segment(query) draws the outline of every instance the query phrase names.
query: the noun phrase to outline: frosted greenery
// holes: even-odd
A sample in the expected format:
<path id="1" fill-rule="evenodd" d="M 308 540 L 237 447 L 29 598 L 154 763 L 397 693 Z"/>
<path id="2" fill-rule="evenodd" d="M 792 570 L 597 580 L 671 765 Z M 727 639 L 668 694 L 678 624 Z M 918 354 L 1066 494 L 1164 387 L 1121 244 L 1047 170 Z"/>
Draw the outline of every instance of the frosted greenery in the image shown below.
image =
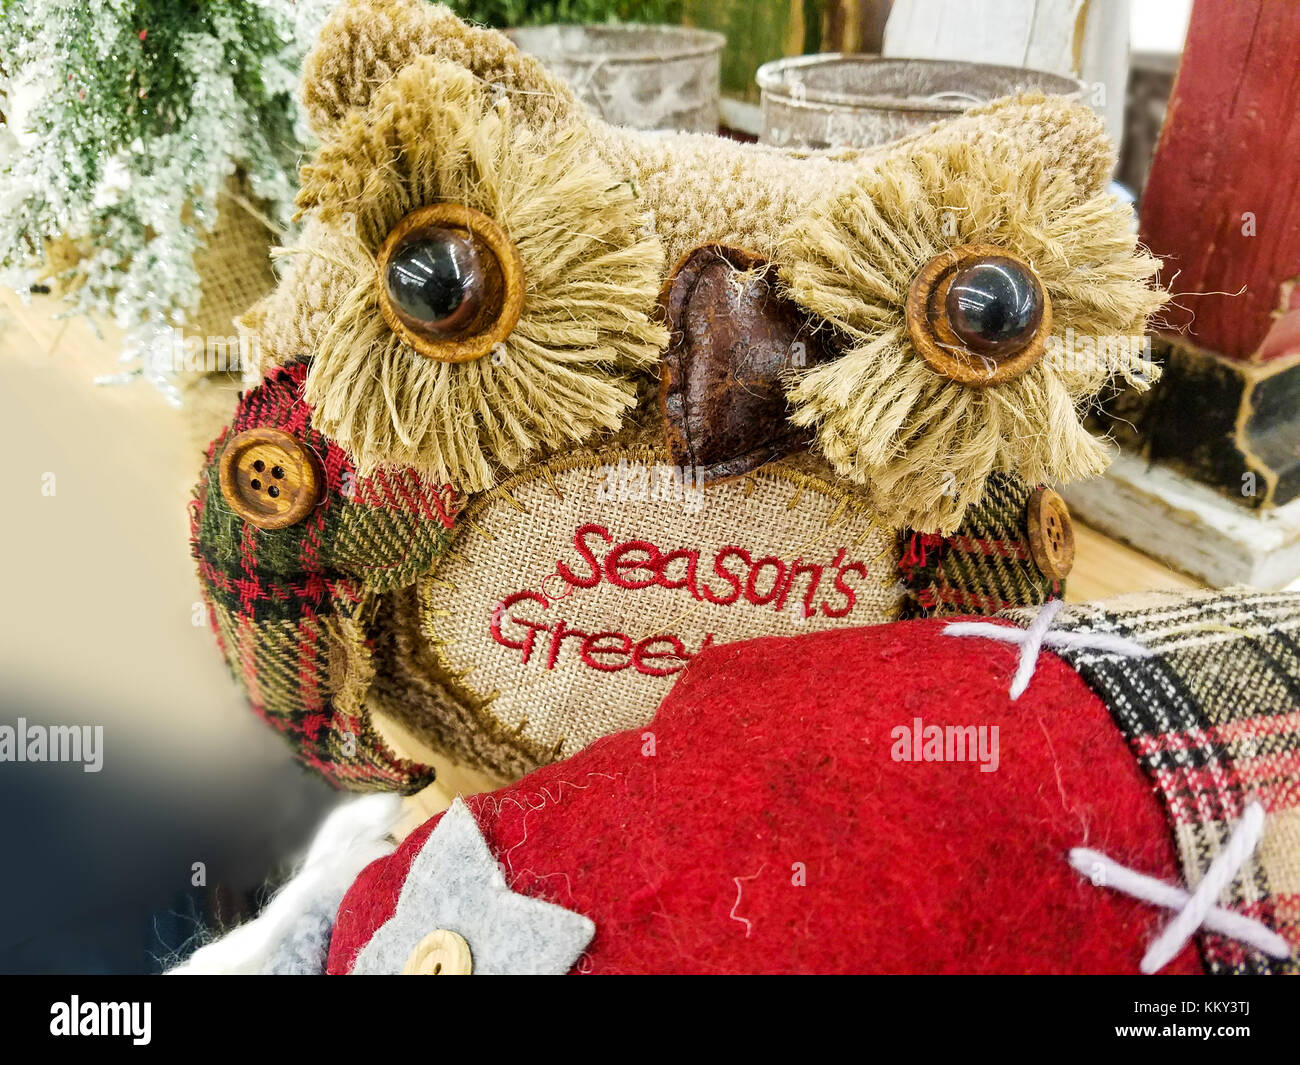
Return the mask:
<path id="1" fill-rule="evenodd" d="M 274 220 L 287 223 L 308 135 L 297 105 L 297 83 L 302 58 L 333 0 L 0 0 L 0 172 L 0 280 L 25 291 L 44 268 L 45 241 L 65 236 L 76 242 L 83 257 L 59 277 L 71 310 L 109 316 L 128 332 L 128 346 L 139 347 L 169 325 L 181 325 L 198 304 L 199 287 L 192 256 L 222 209 L 238 209 L 222 194 L 228 176 L 241 169 Z"/>

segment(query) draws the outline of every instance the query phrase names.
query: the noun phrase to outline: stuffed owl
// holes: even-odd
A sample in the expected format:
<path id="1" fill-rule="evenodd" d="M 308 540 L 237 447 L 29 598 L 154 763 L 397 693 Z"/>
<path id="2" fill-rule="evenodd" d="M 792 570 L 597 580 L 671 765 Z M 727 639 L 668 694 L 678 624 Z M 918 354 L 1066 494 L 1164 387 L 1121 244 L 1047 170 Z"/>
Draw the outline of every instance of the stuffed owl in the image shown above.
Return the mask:
<path id="1" fill-rule="evenodd" d="M 869 150 L 786 151 L 697 134 L 653 134 L 611 127 L 590 116 L 567 87 L 501 36 L 420 0 L 352 0 L 334 12 L 305 68 L 304 105 L 321 147 L 302 170 L 301 238 L 282 251 L 279 287 L 240 321 L 254 359 L 233 423 L 211 446 L 191 511 L 195 552 L 219 643 L 258 712 L 291 740 L 302 761 L 344 787 L 417 789 L 433 770 L 395 754 L 375 724 L 402 733 L 402 747 L 506 781 L 648 719 L 678 673 L 709 645 L 936 613 L 986 613 L 1058 597 L 1074 551 L 1067 511 L 1048 485 L 1101 472 L 1108 452 L 1082 425 L 1086 403 L 1116 376 L 1142 388 L 1156 372 L 1141 356 L 1145 323 L 1164 298 L 1151 283 L 1159 264 L 1135 246 L 1130 210 L 1104 192 L 1113 157 L 1098 117 L 1069 99 L 1022 95 L 977 108 L 928 132 Z"/>

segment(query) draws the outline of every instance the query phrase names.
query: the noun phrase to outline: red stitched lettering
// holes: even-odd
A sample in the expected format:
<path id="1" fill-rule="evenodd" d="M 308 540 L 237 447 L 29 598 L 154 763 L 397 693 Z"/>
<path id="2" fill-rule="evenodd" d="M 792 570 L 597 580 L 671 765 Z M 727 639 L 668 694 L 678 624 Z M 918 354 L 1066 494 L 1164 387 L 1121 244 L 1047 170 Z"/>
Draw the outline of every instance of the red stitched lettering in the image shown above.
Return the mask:
<path id="1" fill-rule="evenodd" d="M 817 612 L 813 604 L 823 571 L 823 565 L 805 563 L 801 558 L 796 560 L 790 569 L 789 576 L 774 607 L 778 612 L 784 609 L 787 597 L 800 573 L 806 573 L 811 576 L 803 598 L 802 610 L 804 619 L 812 616 Z"/>
<path id="2" fill-rule="evenodd" d="M 512 617 L 510 620 L 530 629 L 523 642 L 515 642 L 506 638 L 502 632 L 501 625 L 502 614 L 516 604 L 525 600 L 531 600 L 540 604 L 544 610 L 550 606 L 544 597 L 527 590 L 514 593 L 499 602 L 492 612 L 490 627 L 491 634 L 496 641 L 504 646 L 523 651 L 521 662 L 526 664 L 530 658 L 535 640 L 538 631 L 548 631 L 550 626 Z"/>
<path id="3" fill-rule="evenodd" d="M 774 600 L 780 592 L 786 578 L 786 566 L 781 560 L 773 556 L 767 556 L 753 563 L 745 587 L 745 598 L 754 605 L 766 605 Z M 777 572 L 772 587 L 768 593 L 760 596 L 757 591 L 758 578 L 765 566 L 774 566 Z"/>
<path id="4" fill-rule="evenodd" d="M 646 675 L 661 677 L 670 676 L 680 671 L 688 663 L 690 658 L 680 640 L 674 636 L 653 636 L 638 642 L 633 651 L 632 663 L 637 671 Z M 670 669 L 661 669 L 647 664 L 646 660 L 676 660 L 679 664 Z M 672 647 L 670 651 L 662 652 L 649 650 L 656 643 L 667 643 Z"/>
<path id="5" fill-rule="evenodd" d="M 539 631 L 551 633 L 545 669 L 553 670 L 563 653 L 564 641 L 579 640 L 578 658 L 585 666 L 604 672 L 618 672 L 630 666 L 646 676 L 666 677 L 681 671 L 693 657 L 678 637 L 666 634 L 653 635 L 635 642 L 626 634 L 611 630 L 588 634 L 558 617 L 552 625 L 511 614 L 503 620 L 527 630 L 527 636 L 517 641 L 503 632 L 502 623 L 504 613 L 516 604 L 532 601 L 547 609 L 549 605 L 544 597 L 532 591 L 520 591 L 497 603 L 491 618 L 490 630 L 494 639 L 502 645 L 522 652 L 520 662 L 525 665 L 531 658 Z M 708 633 L 700 648 L 701 652 L 713 644 L 713 633 Z"/>
<path id="6" fill-rule="evenodd" d="M 730 596 L 717 597 L 706 583 L 703 588 L 703 595 L 711 602 L 718 605 L 729 605 L 735 603 L 740 597 L 742 586 L 740 577 L 724 568 L 723 563 L 733 555 L 739 557 L 748 565 L 752 565 L 752 558 L 746 549 L 728 545 L 719 551 L 714 562 L 714 570 L 717 575 L 722 577 L 733 587 Z"/>
<path id="7" fill-rule="evenodd" d="M 676 549 L 663 555 L 660 570 L 660 585 L 666 589 L 672 590 L 688 588 L 695 599 L 702 599 L 697 583 L 697 573 L 699 558 L 699 551 L 687 549 Z M 687 563 L 685 575 L 679 580 L 669 578 L 668 573 L 669 564 L 679 559 L 685 559 Z"/>
<path id="8" fill-rule="evenodd" d="M 713 558 L 713 573 L 725 583 L 720 590 L 699 579 L 700 551 L 680 548 L 665 552 L 649 540 L 633 539 L 616 543 L 608 528 L 591 522 L 576 529 L 573 545 L 586 565 L 589 574 L 579 577 L 564 561 L 557 561 L 554 575 L 567 582 L 566 595 L 574 588 L 595 588 L 603 579 L 624 590 L 643 590 L 657 585 L 668 590 L 689 590 L 693 598 L 719 605 L 732 605 L 743 597 L 750 605 L 772 605 L 776 611 L 784 610 L 797 578 L 806 574 L 808 579 L 803 598 L 803 617 L 812 617 L 817 611 L 816 600 L 825 567 L 799 558 L 790 566 L 777 556 L 765 556 L 755 561 L 747 549 L 734 545 L 723 546 Z M 835 570 L 834 587 L 841 601 L 837 606 L 832 598 L 819 604 L 823 615 L 842 618 L 853 611 L 857 594 L 846 578 L 852 573 L 866 579 L 869 571 L 863 562 L 844 563 L 846 549 L 840 548 L 831 564 Z M 599 536 L 613 546 L 602 561 L 588 540 L 592 536 Z M 768 591 L 759 591 L 767 568 L 775 571 Z M 746 568 L 738 570 L 728 564 L 735 557 Z M 681 561 L 686 565 L 674 572 L 669 568 Z"/>
<path id="9" fill-rule="evenodd" d="M 618 545 L 607 557 L 605 563 L 605 573 L 608 580 L 618 587 L 635 590 L 647 588 L 657 583 L 661 576 L 663 559 L 657 547 L 648 541 L 640 540 L 632 540 Z M 624 574 L 639 569 L 648 570 L 650 574 L 649 578 L 637 582 L 627 579 Z M 644 561 L 627 557 L 638 550 L 648 557 Z"/>
<path id="10" fill-rule="evenodd" d="M 592 634 L 583 641 L 579 654 L 582 661 L 591 668 L 607 672 L 615 672 L 627 668 L 628 664 L 636 664 L 635 652 L 631 663 L 626 657 L 632 648 L 632 640 L 625 634 L 609 631 Z M 594 660 L 594 655 L 623 655 L 623 661 L 616 663 L 602 663 Z M 620 641 L 617 647 L 599 646 L 600 641 L 609 638 Z M 635 666 L 640 671 L 640 665 Z"/>
<path id="11" fill-rule="evenodd" d="M 664 677 L 680 673 L 694 657 L 677 635 L 659 634 L 637 639 L 611 629 L 590 634 L 553 614 L 551 623 L 506 613 L 519 604 L 537 603 L 546 611 L 551 603 L 567 597 L 575 588 L 590 589 L 605 581 L 618 589 L 641 590 L 657 585 L 669 590 L 688 590 L 695 599 L 728 606 L 742 599 L 755 606 L 772 605 L 779 613 L 795 595 L 799 577 L 808 577 L 802 595 L 803 617 L 813 617 L 825 566 L 798 558 L 791 564 L 772 554 L 755 560 L 747 549 L 731 544 L 719 549 L 713 559 L 713 574 L 723 582 L 721 590 L 699 580 L 700 551 L 680 548 L 665 552 L 649 540 L 633 539 L 617 542 L 605 526 L 590 522 L 575 530 L 573 545 L 588 572 L 580 576 L 561 560 L 554 571 L 542 580 L 542 591 L 520 590 L 502 600 L 494 608 L 489 626 L 492 637 L 498 644 L 521 652 L 520 663 L 528 664 L 537 645 L 538 633 L 549 633 L 545 668 L 553 671 L 563 654 L 566 641 L 578 643 L 576 659 L 588 668 L 614 673 L 630 667 L 647 676 Z M 865 581 L 869 568 L 862 562 L 845 562 L 847 548 L 839 548 L 832 561 L 835 595 L 819 603 L 822 614 L 837 619 L 849 615 L 856 606 L 857 592 L 848 578 L 855 574 Z M 600 537 L 610 548 L 602 559 L 591 538 Z M 548 587 L 556 577 L 566 584 L 560 595 L 553 595 Z M 709 632 L 695 655 L 712 646 L 714 636 Z M 738 558 L 742 569 L 728 564 Z"/>
<path id="12" fill-rule="evenodd" d="M 556 572 L 572 585 L 583 588 L 593 588 L 600 582 L 601 572 L 594 553 L 586 544 L 586 535 L 593 533 L 599 534 L 608 542 L 612 542 L 613 537 L 605 527 L 597 524 L 588 523 L 576 530 L 574 538 L 574 546 L 590 568 L 590 577 L 579 579 L 563 561 L 557 561 Z"/>
<path id="13" fill-rule="evenodd" d="M 843 565 L 843 559 L 846 551 L 841 547 L 831 565 L 836 567 L 835 584 L 836 589 L 845 597 L 845 604 L 843 608 L 838 610 L 831 609 L 828 603 L 822 602 L 822 611 L 824 615 L 837 618 L 844 617 L 854 608 L 856 601 L 856 593 L 844 583 L 844 577 L 846 573 L 855 572 L 865 579 L 867 575 L 866 566 L 860 562 Z"/>
<path id="14" fill-rule="evenodd" d="M 564 640 L 573 637 L 577 637 L 584 641 L 588 638 L 588 634 L 580 630 L 569 628 L 563 618 L 557 620 L 552 632 L 546 667 L 549 671 L 553 669 L 557 660 L 561 646 Z"/>

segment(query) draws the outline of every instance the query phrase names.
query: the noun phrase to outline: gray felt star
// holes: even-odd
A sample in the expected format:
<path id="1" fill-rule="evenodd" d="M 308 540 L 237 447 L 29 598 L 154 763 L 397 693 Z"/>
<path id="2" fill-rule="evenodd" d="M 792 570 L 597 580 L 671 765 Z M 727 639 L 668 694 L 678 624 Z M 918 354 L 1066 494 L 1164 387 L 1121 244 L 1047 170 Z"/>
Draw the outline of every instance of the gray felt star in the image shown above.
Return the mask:
<path id="1" fill-rule="evenodd" d="M 559 906 L 512 892 L 468 808 L 458 797 L 448 809 L 412 863 L 392 917 L 380 927 L 358 955 L 352 970 L 354 974 L 400 974 L 413 949 L 433 930 L 444 929 L 457 933 L 469 944 L 474 974 L 563 974 L 570 969 L 595 934 L 595 925 L 586 917 Z"/>

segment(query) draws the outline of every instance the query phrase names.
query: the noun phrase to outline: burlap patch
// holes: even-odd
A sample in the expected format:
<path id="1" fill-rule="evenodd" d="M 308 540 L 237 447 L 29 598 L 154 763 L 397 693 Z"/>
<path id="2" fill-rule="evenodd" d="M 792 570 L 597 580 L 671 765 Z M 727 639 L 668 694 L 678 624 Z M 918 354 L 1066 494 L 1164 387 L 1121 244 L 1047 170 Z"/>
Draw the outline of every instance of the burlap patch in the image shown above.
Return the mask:
<path id="1" fill-rule="evenodd" d="M 200 302 L 185 329 L 187 336 L 233 338 L 237 335 L 234 319 L 276 286 L 270 251 L 281 235 L 271 228 L 243 175 L 234 175 L 228 180 L 220 202 L 217 222 L 195 255 L 194 262 L 201 281 Z"/>
<path id="2" fill-rule="evenodd" d="M 565 757 L 601 736 L 645 723 L 693 655 L 707 644 L 892 621 L 899 610 L 897 534 L 871 523 L 865 499 L 792 463 L 776 462 L 742 480 L 697 490 L 682 487 L 656 448 L 565 455 L 534 467 L 475 499 L 459 518 L 451 547 L 418 586 L 419 622 L 439 684 L 513 740 L 507 763 L 523 744 L 545 761 Z M 442 727 L 453 757 L 470 758 L 471 737 L 448 736 L 461 730 Z M 473 740 L 473 758 L 483 759 L 482 735 Z"/>

